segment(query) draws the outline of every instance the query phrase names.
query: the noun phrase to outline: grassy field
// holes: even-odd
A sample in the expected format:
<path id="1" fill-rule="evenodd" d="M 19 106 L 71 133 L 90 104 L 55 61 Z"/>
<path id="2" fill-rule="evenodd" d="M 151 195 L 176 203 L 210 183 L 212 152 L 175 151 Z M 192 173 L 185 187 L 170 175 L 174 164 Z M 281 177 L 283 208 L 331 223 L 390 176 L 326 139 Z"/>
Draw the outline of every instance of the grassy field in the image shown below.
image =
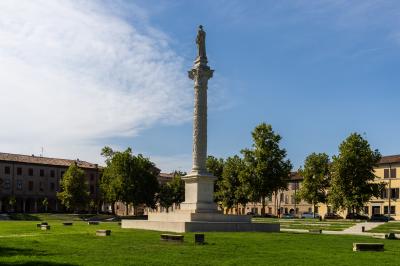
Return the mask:
<path id="1" fill-rule="evenodd" d="M 381 223 L 383 224 L 379 226 L 369 231 L 369 232 L 378 233 L 393 233 L 400 234 L 400 222 L 396 221 L 394 222 L 393 221 L 386 223 Z"/>
<path id="2" fill-rule="evenodd" d="M 95 226 L 79 221 L 75 221 L 72 227 L 64 227 L 59 220 L 47 220 L 51 226 L 51 231 L 42 231 L 36 228 L 36 221 L 0 221 L 0 265 L 400 265 L 400 257 L 398 253 L 400 246 L 400 241 L 380 240 L 366 237 L 283 233 L 206 233 L 206 245 L 198 246 L 194 245 L 194 235 L 190 233 L 185 234 L 185 242 L 181 244 L 164 243 L 159 240 L 160 232 L 122 229 L 114 222 L 105 222 Z M 352 251 L 352 242 L 378 242 L 385 242 L 385 252 L 377 253 L 372 252 L 358 253 Z M 112 229 L 111 237 L 95 237 L 95 229 Z"/>
<path id="3" fill-rule="evenodd" d="M 355 221 L 341 220 L 337 220 L 319 221 L 319 219 L 286 219 L 264 218 L 253 218 L 254 223 L 255 222 L 278 223 L 280 223 L 282 229 L 307 229 L 305 230 L 313 229 L 317 229 L 335 231 L 341 231 L 354 225 L 355 225 Z"/>

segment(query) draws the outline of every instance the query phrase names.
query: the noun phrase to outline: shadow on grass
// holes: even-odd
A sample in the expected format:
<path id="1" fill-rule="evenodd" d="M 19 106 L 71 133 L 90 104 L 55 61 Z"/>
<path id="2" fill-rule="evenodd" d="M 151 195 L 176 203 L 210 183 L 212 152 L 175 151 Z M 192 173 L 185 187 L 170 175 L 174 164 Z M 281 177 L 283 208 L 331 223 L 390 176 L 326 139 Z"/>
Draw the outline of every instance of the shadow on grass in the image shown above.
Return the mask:
<path id="1" fill-rule="evenodd" d="M 23 213 L 12 213 L 8 215 L 11 220 L 17 220 L 34 221 L 39 221 L 40 219 L 40 218 L 34 215 Z"/>
<path id="2" fill-rule="evenodd" d="M 59 266 L 74 266 L 77 264 L 61 263 L 52 262 L 42 261 L 24 261 L 26 262 L 21 262 L 3 263 L 0 262 L 0 265 L 3 266 L 41 266 L 52 266 L 50 265 Z"/>
<path id="3" fill-rule="evenodd" d="M 0 266 L 13 265 L 24 265 L 28 266 L 29 265 L 48 266 L 53 265 L 58 266 L 56 265 L 65 266 L 72 266 L 75 264 L 63 263 L 49 262 L 40 260 L 36 261 L 30 260 L 28 257 L 31 256 L 46 256 L 45 252 L 43 252 L 31 249 L 14 248 L 6 247 L 0 247 L 0 258 L 3 257 L 23 256 L 27 256 L 27 259 L 29 259 L 29 261 L 22 261 L 19 259 L 21 261 L 16 262 L 0 262 Z M 23 257 L 22 260 L 24 260 Z"/>
<path id="4" fill-rule="evenodd" d="M 15 248 L 5 247 L 0 247 L 0 257 L 8 257 L 20 255 L 28 256 L 37 255 L 44 255 L 44 253 L 36 250 L 30 249 Z"/>

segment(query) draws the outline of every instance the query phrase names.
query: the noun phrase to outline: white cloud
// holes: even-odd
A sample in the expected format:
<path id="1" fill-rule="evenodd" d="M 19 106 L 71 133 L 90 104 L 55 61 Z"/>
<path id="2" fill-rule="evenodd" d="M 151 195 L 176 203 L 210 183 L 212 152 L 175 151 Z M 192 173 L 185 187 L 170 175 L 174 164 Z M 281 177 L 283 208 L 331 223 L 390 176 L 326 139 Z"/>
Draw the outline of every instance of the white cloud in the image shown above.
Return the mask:
<path id="1" fill-rule="evenodd" d="M 145 11 L 132 4 L 119 6 L 113 2 L 65 1 L 57 1 L 1 0 L 0 5 L 0 116 L 1 120 L 0 141 L 0 150 L 5 151 L 25 153 L 39 152 L 41 146 L 45 146 L 45 155 L 53 156 L 80 157 L 87 160 L 99 161 L 99 150 L 103 144 L 100 140 L 117 136 L 133 136 L 142 129 L 158 123 L 180 123 L 191 118 L 191 85 L 183 68 L 182 58 L 173 52 L 168 45 L 168 36 L 149 25 Z"/>

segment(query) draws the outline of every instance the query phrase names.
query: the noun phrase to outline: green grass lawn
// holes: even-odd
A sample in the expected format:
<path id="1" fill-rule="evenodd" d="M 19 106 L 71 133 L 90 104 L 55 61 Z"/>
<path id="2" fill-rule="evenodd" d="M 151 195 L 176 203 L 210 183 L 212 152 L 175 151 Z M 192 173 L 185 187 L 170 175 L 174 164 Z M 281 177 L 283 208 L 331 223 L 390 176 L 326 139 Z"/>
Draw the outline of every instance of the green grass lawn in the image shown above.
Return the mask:
<path id="1" fill-rule="evenodd" d="M 95 226 L 79 221 L 75 221 L 73 226 L 67 227 L 60 225 L 62 221 L 52 220 L 48 222 L 51 226 L 51 231 L 42 231 L 36 228 L 36 221 L 0 221 L 0 265 L 400 265 L 400 257 L 397 253 L 400 249 L 400 241 L 380 240 L 367 237 L 284 233 L 206 233 L 206 245 L 198 246 L 194 245 L 194 234 L 190 233 L 185 234 L 185 242 L 182 244 L 164 243 L 159 240 L 160 232 L 126 229 L 121 229 L 117 223 L 105 222 Z M 352 242 L 385 242 L 385 252 L 376 253 L 372 252 L 357 253 L 352 251 Z M 108 237 L 95 237 L 95 229 L 112 229 L 112 234 Z"/>
<path id="2" fill-rule="evenodd" d="M 280 223 L 282 229 L 303 229 L 307 230 L 312 229 L 317 229 L 335 231 L 341 231 L 352 226 L 356 224 L 354 221 L 342 220 L 333 220 L 319 221 L 319 219 L 287 219 L 265 218 L 253 218 L 254 223 L 255 222 L 278 223 Z"/>
<path id="3" fill-rule="evenodd" d="M 396 221 L 395 222 L 391 221 L 392 222 L 384 223 L 383 223 L 377 227 L 369 231 L 369 232 L 378 233 L 393 233 L 400 234 L 400 222 Z"/>

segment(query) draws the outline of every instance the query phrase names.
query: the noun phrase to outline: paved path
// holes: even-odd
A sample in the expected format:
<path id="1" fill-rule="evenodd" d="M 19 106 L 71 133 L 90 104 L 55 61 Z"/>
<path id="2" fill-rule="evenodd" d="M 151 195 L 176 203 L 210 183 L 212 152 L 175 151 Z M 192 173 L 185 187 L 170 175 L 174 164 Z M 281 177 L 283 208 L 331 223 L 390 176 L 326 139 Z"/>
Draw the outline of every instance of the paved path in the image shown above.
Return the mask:
<path id="1" fill-rule="evenodd" d="M 363 223 L 358 223 L 353 226 L 346 229 L 342 231 L 343 233 L 348 234 L 356 234 L 361 232 L 362 234 L 362 227 L 364 227 L 366 232 L 378 226 L 384 224 L 381 222 L 361 222 Z"/>
<path id="2" fill-rule="evenodd" d="M 342 231 L 336 231 L 322 230 L 323 235 L 324 234 L 345 235 L 353 235 L 374 236 L 378 236 L 382 237 L 385 235 L 382 233 L 378 233 L 362 232 L 362 226 L 366 227 L 365 228 L 365 231 L 370 230 L 384 223 L 370 222 L 364 222 L 362 223 L 358 223 L 353 226 Z M 286 232 L 288 232 L 309 233 L 309 230 L 303 229 L 292 229 L 286 228 L 282 229 L 281 227 L 281 231 Z"/>

